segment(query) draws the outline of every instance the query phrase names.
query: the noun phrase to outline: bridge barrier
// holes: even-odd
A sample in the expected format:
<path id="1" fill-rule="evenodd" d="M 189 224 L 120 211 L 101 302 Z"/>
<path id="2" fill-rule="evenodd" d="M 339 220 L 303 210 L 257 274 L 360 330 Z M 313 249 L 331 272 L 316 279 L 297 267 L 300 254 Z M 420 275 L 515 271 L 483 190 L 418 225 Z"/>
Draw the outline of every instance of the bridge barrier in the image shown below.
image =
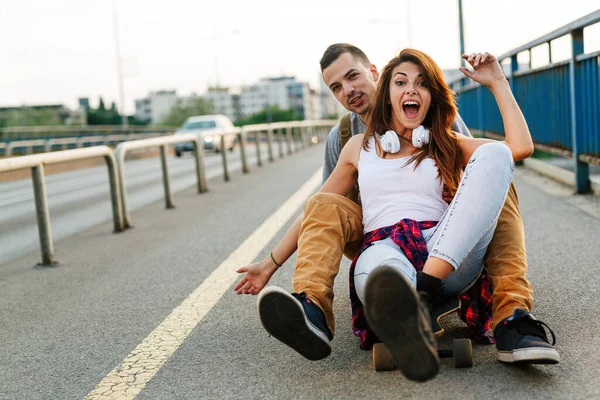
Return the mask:
<path id="1" fill-rule="evenodd" d="M 0 128 L 0 140 L 7 141 L 21 140 L 24 136 L 27 140 L 68 137 L 93 136 L 100 135 L 104 136 L 118 134 L 141 134 L 146 136 L 151 135 L 162 135 L 169 134 L 175 131 L 178 127 L 159 127 L 137 126 L 131 125 L 127 126 L 119 125 L 100 125 L 78 126 L 69 126 L 59 125 L 57 126 L 27 126 Z"/>
<path id="2" fill-rule="evenodd" d="M 230 136 L 240 137 L 240 149 L 241 155 L 242 169 L 243 173 L 248 173 L 249 171 L 247 163 L 245 148 L 246 141 L 244 136 L 240 134 L 242 130 L 241 128 L 234 128 L 234 129 L 222 131 L 221 133 L 212 136 L 220 136 L 220 151 L 222 160 L 223 174 L 225 182 L 230 180 L 227 162 L 227 149 L 225 141 L 225 137 Z"/>
<path id="3" fill-rule="evenodd" d="M 260 146 L 262 142 L 262 137 L 264 132 L 267 132 L 267 149 L 269 155 L 268 159 L 270 162 L 274 162 L 272 145 L 273 139 L 273 130 L 270 126 L 270 124 L 254 124 L 252 125 L 247 125 L 243 126 L 241 134 L 243 139 L 247 140 L 249 134 L 253 133 L 256 146 L 256 150 L 257 164 L 260 168 L 262 165 L 262 159 Z"/>
<path id="4" fill-rule="evenodd" d="M 165 203 L 167 209 L 175 208 L 170 186 L 170 180 L 168 171 L 167 154 L 167 145 L 177 143 L 192 143 L 196 169 L 198 193 L 207 192 L 207 186 L 204 161 L 203 147 L 196 136 L 191 134 L 176 135 L 125 142 L 119 144 L 115 150 L 115 156 L 117 161 L 120 186 L 120 190 L 123 213 L 124 228 L 126 229 L 131 227 L 130 217 L 127 204 L 127 200 L 125 178 L 125 156 L 128 151 L 135 149 L 143 149 L 155 147 L 159 147 L 160 149 L 162 172 L 165 197 Z"/>
<path id="5" fill-rule="evenodd" d="M 260 145 L 263 141 L 263 137 L 266 135 L 268 158 L 268 162 L 274 162 L 273 138 L 275 131 L 282 134 L 278 134 L 279 156 L 283 157 L 284 153 L 281 138 L 285 135 L 287 146 L 288 144 L 288 154 L 292 153 L 293 131 L 294 127 L 300 130 L 300 140 L 303 144 L 303 148 L 311 144 L 315 144 L 320 141 L 324 141 L 329 131 L 339 121 L 335 120 L 307 120 L 302 121 L 270 123 L 247 125 L 243 126 L 241 134 L 244 141 L 246 141 L 249 135 L 253 135 L 256 147 L 257 166 L 263 166 Z"/>
<path id="6" fill-rule="evenodd" d="M 174 208 L 174 202 L 171 194 L 167 158 L 167 144 L 193 142 L 198 180 L 198 193 L 208 190 L 205 175 L 203 145 L 195 135 L 191 134 L 181 135 L 166 136 L 150 139 L 144 139 L 131 142 L 124 142 L 118 145 L 115 151 L 120 179 L 124 225 L 126 229 L 132 225 L 128 209 L 124 171 L 124 160 L 125 154 L 128 150 L 155 147 L 160 147 L 163 176 L 163 182 L 165 193 L 165 203 L 167 209 Z M 303 130 L 314 127 L 326 127 L 330 128 L 338 122 L 334 120 L 318 120 L 316 121 L 300 121 L 253 125 L 248 125 L 243 128 L 235 128 L 210 135 L 219 136 L 224 180 L 229 181 L 230 177 L 227 159 L 227 152 L 225 140 L 226 136 L 235 136 L 239 138 L 242 168 L 243 173 L 249 173 L 246 150 L 247 144 L 247 132 L 266 130 L 270 132 L 269 149 L 272 159 L 272 131 L 276 129 L 285 130 L 289 155 L 292 151 L 293 129 L 298 129 L 299 143 L 307 138 Z M 257 143 L 258 158 L 260 161 L 260 149 Z M 298 150 L 297 146 L 293 149 Z"/>
<path id="7" fill-rule="evenodd" d="M 25 154 L 34 153 L 34 147 L 43 148 L 44 152 L 54 151 L 58 145 L 62 151 L 70 147 L 77 148 L 85 147 L 86 143 L 96 145 L 103 144 L 109 146 L 126 141 L 142 139 L 164 135 L 173 132 L 174 128 L 148 128 L 113 126 L 89 126 L 83 127 L 61 126 L 21 127 L 0 128 L 0 138 L 5 139 L 16 138 L 16 135 L 37 136 L 41 138 L 37 139 L 13 140 L 0 143 L 0 156 L 10 157 L 14 155 L 14 148 L 25 148 Z M 272 148 L 273 132 L 282 133 L 277 135 L 280 158 L 284 155 L 283 145 L 284 137 L 287 147 L 288 155 L 294 151 L 292 146 L 297 142 L 304 143 L 302 138 L 313 129 L 319 141 L 322 135 L 318 130 L 324 127 L 330 128 L 338 122 L 334 120 L 311 120 L 309 121 L 294 121 L 292 125 L 288 122 L 253 125 L 247 125 L 241 128 L 249 132 L 255 133 L 258 126 L 263 126 L 264 130 L 271 129 L 271 144 L 269 156 L 269 160 L 273 161 Z M 74 135 L 70 137 L 63 136 L 67 134 Z M 259 165 L 263 165 L 261 160 Z"/>
<path id="8" fill-rule="evenodd" d="M 572 158 L 575 165 L 576 189 L 578 193 L 590 193 L 591 187 L 589 164 L 600 164 L 600 52 L 584 53 L 584 29 L 600 22 L 600 9 L 573 22 L 498 57 L 498 59 L 505 67 L 510 85 L 528 123 L 536 148 L 545 151 Z M 504 129 L 501 117 L 493 96 L 489 90 L 465 77 L 449 83 L 458 96 L 458 104 L 461 113 L 468 127 L 504 137 Z M 562 37 L 569 37 L 572 50 L 569 59 L 561 61 L 554 60 L 552 52 L 552 42 Z M 532 52 L 536 54 L 545 53 L 548 63 L 540 68 L 532 68 Z M 528 64 L 519 63 L 524 57 L 528 57 Z"/>
<path id="9" fill-rule="evenodd" d="M 105 136 L 84 136 L 78 138 L 76 144 L 78 149 L 79 148 L 85 147 L 85 144 L 91 144 L 96 145 L 99 143 L 105 143 L 107 137 Z"/>
<path id="10" fill-rule="evenodd" d="M 50 225 L 44 170 L 44 165 L 104 156 L 108 167 L 113 215 L 114 232 L 120 232 L 132 226 L 127 204 L 125 177 L 125 156 L 127 152 L 134 150 L 159 147 L 160 151 L 166 208 L 170 209 L 175 207 L 171 192 L 167 158 L 167 145 L 189 142 L 193 144 L 195 158 L 198 192 L 202 193 L 208 190 L 204 163 L 203 145 L 194 134 L 185 134 L 127 141 L 120 143 L 114 151 L 104 145 L 0 159 L 0 173 L 31 167 L 33 181 L 39 234 L 42 256 L 42 265 L 56 265 Z M 289 154 L 326 138 L 329 129 L 336 124 L 338 120 L 316 120 L 312 121 L 297 121 L 255 125 L 251 125 L 211 135 L 220 137 L 224 176 L 225 181 L 230 180 L 225 147 L 225 137 L 229 135 L 239 136 L 243 173 L 249 172 L 246 154 L 246 138 L 248 133 L 252 132 L 256 133 L 257 157 L 260 166 L 260 145 L 262 133 L 266 132 L 269 151 L 269 160 L 274 162 L 273 149 L 273 132 L 278 131 L 280 158 L 284 155 L 282 142 L 284 134 Z M 55 138 L 47 140 L 38 140 L 33 144 L 19 143 L 24 141 L 11 142 L 7 145 L 0 142 L 0 148 L 21 145 L 42 145 L 51 150 L 55 145 L 67 146 L 73 144 L 80 147 L 87 143 L 94 143 L 100 139 L 108 143 L 112 140 L 124 140 L 123 134 L 113 138 L 101 136 L 86 138 Z M 128 134 L 124 139 L 137 139 L 146 134 Z"/>
<path id="11" fill-rule="evenodd" d="M 6 145 L 5 153 L 7 157 L 11 157 L 13 153 L 13 148 L 26 148 L 26 154 L 30 154 L 33 153 L 33 148 L 36 146 L 45 148 L 46 144 L 46 140 L 40 139 L 42 140 L 30 140 L 10 142 Z"/>
<path id="12" fill-rule="evenodd" d="M 83 149 L 76 149 L 18 157 L 13 157 L 0 160 L 0 173 L 27 168 L 31 168 L 34 192 L 39 236 L 42 256 L 42 265 L 52 265 L 56 264 L 50 224 L 44 169 L 44 165 L 101 157 L 105 159 L 108 169 L 111 194 L 111 201 L 113 213 L 113 223 L 115 232 L 123 231 L 123 212 L 121 200 L 117 165 L 113 151 L 108 146 L 96 146 Z"/>
<path id="13" fill-rule="evenodd" d="M 61 150 L 65 150 L 69 148 L 67 147 L 72 144 L 76 147 L 80 146 L 77 146 L 78 140 L 78 138 L 53 138 L 47 140 L 45 146 L 45 152 L 49 152 L 53 151 L 53 147 L 57 145 L 61 145 Z"/>
<path id="14" fill-rule="evenodd" d="M 75 137 L 67 137 L 43 139 L 25 140 L 19 140 L 6 143 L 0 143 L 0 150 L 3 150 L 5 157 L 10 157 L 14 155 L 14 148 L 25 148 L 25 154 L 32 154 L 35 147 L 43 148 L 45 152 L 53 151 L 55 146 L 60 145 L 62 150 L 66 150 L 70 144 L 77 148 L 85 147 L 86 144 L 104 144 L 108 146 L 112 143 L 119 143 L 124 141 L 137 140 L 153 137 L 157 134 L 137 133 L 127 133 L 129 134 L 87 136 Z"/>

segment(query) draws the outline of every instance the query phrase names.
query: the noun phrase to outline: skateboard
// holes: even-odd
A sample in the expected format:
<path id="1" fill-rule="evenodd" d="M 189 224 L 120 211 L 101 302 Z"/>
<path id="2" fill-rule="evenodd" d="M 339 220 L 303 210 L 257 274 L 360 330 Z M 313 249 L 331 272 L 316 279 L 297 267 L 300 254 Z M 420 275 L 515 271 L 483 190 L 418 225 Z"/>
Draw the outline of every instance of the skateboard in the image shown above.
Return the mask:
<path id="1" fill-rule="evenodd" d="M 473 365 L 472 344 L 470 339 L 453 339 L 452 349 L 438 349 L 438 358 L 454 358 L 454 364 L 456 368 L 471 368 Z M 432 312 L 431 319 L 431 328 L 437 338 L 443 334 L 444 330 L 440 324 L 440 320 L 444 317 L 456 311 L 460 308 L 460 299 L 457 297 L 451 297 L 441 304 L 437 305 Z M 393 357 L 387 348 L 383 343 L 376 343 L 373 347 L 373 364 L 376 371 L 392 371 L 395 367 Z"/>

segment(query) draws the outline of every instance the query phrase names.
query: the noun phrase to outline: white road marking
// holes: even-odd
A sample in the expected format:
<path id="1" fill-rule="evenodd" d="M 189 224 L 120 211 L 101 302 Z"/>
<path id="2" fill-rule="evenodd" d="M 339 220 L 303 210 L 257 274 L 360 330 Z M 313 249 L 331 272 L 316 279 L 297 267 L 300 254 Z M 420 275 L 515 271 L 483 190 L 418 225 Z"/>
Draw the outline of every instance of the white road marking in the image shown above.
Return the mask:
<path id="1" fill-rule="evenodd" d="M 197 325 L 239 277 L 235 271 L 237 267 L 248 264 L 253 261 L 266 244 L 269 243 L 286 222 L 304 205 L 307 199 L 321 184 L 322 170 L 321 168 L 270 217 L 247 238 L 222 264 L 218 266 L 194 292 L 187 298 L 152 332 L 114 369 L 87 395 L 85 399 L 134 399 L 164 364 L 169 359 Z"/>

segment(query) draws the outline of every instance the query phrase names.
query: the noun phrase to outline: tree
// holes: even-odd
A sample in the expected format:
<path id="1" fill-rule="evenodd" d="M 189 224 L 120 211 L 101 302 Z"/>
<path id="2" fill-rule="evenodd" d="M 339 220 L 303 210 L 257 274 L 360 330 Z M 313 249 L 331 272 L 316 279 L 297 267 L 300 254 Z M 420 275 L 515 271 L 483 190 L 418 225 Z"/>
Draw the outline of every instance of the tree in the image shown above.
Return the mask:
<path id="1" fill-rule="evenodd" d="M 127 115 L 128 125 L 144 126 L 149 124 L 148 123 L 147 121 L 141 121 L 135 118 L 135 116 L 129 115 L 128 117 Z"/>
<path id="2" fill-rule="evenodd" d="M 61 116 L 61 112 L 55 108 L 45 107 L 28 107 L 24 106 L 24 107 L 3 111 L 0 115 L 0 127 L 23 126 L 54 126 L 63 124 L 63 119 Z"/>
<path id="3" fill-rule="evenodd" d="M 214 113 L 214 106 L 212 100 L 207 99 L 200 97 L 195 97 L 194 99 L 188 102 L 180 102 L 171 108 L 167 116 L 160 121 L 157 125 L 170 126 L 179 126 L 188 118 L 192 116 L 206 115 Z"/>
<path id="4" fill-rule="evenodd" d="M 108 125 L 121 125 L 122 123 L 122 118 L 118 111 L 117 107 L 115 103 L 116 102 L 111 102 L 111 106 L 110 109 L 108 109 L 106 113 L 105 120 Z"/>
<path id="5" fill-rule="evenodd" d="M 100 96 L 98 108 L 96 109 L 90 107 L 87 112 L 87 121 L 88 125 L 122 125 L 122 119 L 114 102 L 112 102 L 110 107 L 111 108 L 107 109 L 103 100 Z"/>

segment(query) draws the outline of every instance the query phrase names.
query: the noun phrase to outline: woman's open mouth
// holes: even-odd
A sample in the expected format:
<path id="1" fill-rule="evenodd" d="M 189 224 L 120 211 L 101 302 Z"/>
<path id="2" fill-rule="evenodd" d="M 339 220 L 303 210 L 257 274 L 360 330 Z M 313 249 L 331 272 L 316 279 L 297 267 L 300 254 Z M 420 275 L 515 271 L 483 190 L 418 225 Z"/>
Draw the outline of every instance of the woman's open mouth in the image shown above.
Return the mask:
<path id="1" fill-rule="evenodd" d="M 413 119 L 417 117 L 420 106 L 419 102 L 413 101 L 405 101 L 402 105 L 403 111 L 406 117 L 410 119 Z"/>

